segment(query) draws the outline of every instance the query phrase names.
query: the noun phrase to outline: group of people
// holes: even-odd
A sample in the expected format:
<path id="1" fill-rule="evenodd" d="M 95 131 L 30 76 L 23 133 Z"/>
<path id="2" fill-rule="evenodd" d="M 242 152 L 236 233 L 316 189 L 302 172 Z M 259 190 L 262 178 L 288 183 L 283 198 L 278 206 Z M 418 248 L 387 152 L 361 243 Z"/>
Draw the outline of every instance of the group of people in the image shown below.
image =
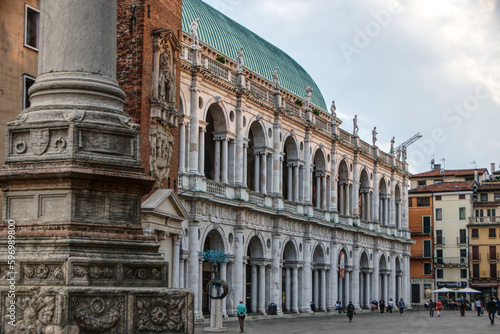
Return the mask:
<path id="1" fill-rule="evenodd" d="M 395 304 L 392 298 L 391 298 L 386 302 L 388 303 L 385 302 L 383 297 L 377 302 L 376 300 L 372 302 L 372 305 L 371 310 L 374 311 L 377 309 L 377 304 L 380 310 L 380 314 L 383 316 L 385 311 L 391 315 L 395 306 Z M 396 306 L 398 307 L 401 316 L 402 315 L 403 315 L 405 307 L 405 303 L 402 297 L 401 297 Z"/>
<path id="2" fill-rule="evenodd" d="M 476 311 L 478 316 L 484 313 L 485 309 L 488 313 L 489 319 L 491 324 L 494 325 L 495 313 L 499 312 L 498 313 L 497 317 L 500 317 L 500 299 L 498 299 L 494 295 L 487 304 L 486 302 L 486 308 L 480 299 L 474 300 L 470 303 L 465 298 L 461 298 L 457 299 L 457 303 L 460 311 L 460 316 L 465 316 L 465 311 L 471 304 Z M 430 317 L 434 317 L 434 311 L 436 311 L 439 318 L 441 312 L 443 309 L 443 303 L 439 300 L 435 302 L 431 299 L 426 305 L 430 313 Z"/>

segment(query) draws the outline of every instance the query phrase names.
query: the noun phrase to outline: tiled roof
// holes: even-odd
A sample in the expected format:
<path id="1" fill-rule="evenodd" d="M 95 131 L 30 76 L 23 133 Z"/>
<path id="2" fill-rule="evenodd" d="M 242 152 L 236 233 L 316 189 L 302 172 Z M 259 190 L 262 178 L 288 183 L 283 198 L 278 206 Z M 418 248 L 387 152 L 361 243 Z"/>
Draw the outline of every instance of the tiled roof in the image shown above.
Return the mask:
<path id="1" fill-rule="evenodd" d="M 461 181 L 457 182 L 443 182 L 417 188 L 409 190 L 409 193 L 424 193 L 428 192 L 430 193 L 441 192 L 464 191 L 471 190 L 471 186 L 476 182 L 474 181 Z"/>
<path id="2" fill-rule="evenodd" d="M 500 183 L 496 182 L 494 183 L 484 183 L 480 185 L 478 190 L 481 191 L 496 190 L 500 190 Z"/>
<path id="3" fill-rule="evenodd" d="M 469 169 L 449 170 L 445 170 L 443 175 L 442 170 L 437 169 L 439 170 L 433 170 L 413 175 L 412 178 L 421 178 L 425 177 L 442 176 L 473 176 L 474 174 L 475 169 Z M 481 175 L 488 172 L 486 168 L 481 168 L 479 169 L 478 170 L 478 174 Z"/>
<path id="4" fill-rule="evenodd" d="M 198 33 L 199 39 L 203 42 L 235 60 L 241 46 L 243 48 L 244 66 L 272 82 L 272 74 L 275 68 L 279 68 L 278 76 L 281 87 L 300 97 L 304 97 L 307 85 L 313 89 L 311 102 L 327 111 L 325 101 L 321 92 L 312 78 L 300 65 L 283 51 L 236 22 L 227 17 L 212 7 L 200 0 L 184 0 L 182 14 L 182 29 L 189 34 L 189 26 L 196 18 L 200 18 Z"/>

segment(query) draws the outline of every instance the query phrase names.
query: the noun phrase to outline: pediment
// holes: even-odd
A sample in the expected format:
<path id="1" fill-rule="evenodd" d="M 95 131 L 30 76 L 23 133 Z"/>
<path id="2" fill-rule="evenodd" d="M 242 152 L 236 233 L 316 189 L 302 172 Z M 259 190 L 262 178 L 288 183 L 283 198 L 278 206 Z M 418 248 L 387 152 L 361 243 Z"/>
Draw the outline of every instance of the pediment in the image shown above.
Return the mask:
<path id="1" fill-rule="evenodd" d="M 142 214 L 146 213 L 165 218 L 179 221 L 183 221 L 188 219 L 188 214 L 177 195 L 173 189 L 159 189 L 150 196 L 147 200 L 142 203 L 141 208 Z"/>

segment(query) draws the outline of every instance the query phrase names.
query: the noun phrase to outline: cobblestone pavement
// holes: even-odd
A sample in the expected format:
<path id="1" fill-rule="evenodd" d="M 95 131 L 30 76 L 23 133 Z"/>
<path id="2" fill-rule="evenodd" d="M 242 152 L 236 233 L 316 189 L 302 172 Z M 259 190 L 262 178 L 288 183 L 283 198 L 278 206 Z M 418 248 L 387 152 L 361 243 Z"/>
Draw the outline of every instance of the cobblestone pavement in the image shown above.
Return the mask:
<path id="1" fill-rule="evenodd" d="M 383 316 L 374 312 L 364 311 L 355 316 L 351 323 L 344 314 L 318 314 L 310 316 L 289 317 L 254 319 L 250 316 L 245 322 L 245 333 L 252 334 L 286 334 L 301 333 L 305 334 L 328 333 L 355 333 L 372 334 L 381 333 L 385 334 L 392 333 L 404 334 L 409 333 L 417 333 L 428 334 L 437 333 L 441 334 L 450 333 L 487 333 L 500 331 L 500 318 L 495 318 L 495 326 L 491 325 L 486 313 L 479 317 L 472 311 L 467 311 L 465 317 L 459 317 L 459 311 L 443 311 L 440 318 L 436 315 L 431 319 L 427 311 L 408 311 L 401 317 L 398 311 L 391 316 L 387 314 Z M 228 333 L 239 333 L 238 323 L 235 318 L 231 318 L 223 324 L 228 329 Z M 199 334 L 204 333 L 204 328 L 210 325 L 206 323 L 200 323 L 195 325 L 195 333 Z"/>

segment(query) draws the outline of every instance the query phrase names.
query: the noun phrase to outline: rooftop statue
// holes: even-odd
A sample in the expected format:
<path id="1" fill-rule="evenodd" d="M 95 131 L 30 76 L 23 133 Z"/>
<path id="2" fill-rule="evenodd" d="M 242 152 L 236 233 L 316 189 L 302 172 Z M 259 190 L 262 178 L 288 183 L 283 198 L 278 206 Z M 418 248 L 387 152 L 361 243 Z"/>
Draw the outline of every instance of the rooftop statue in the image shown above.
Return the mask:
<path id="1" fill-rule="evenodd" d="M 372 134 L 373 146 L 377 145 L 376 144 L 377 138 L 377 134 L 378 134 L 376 130 L 376 127 L 374 127 L 373 131 L 372 129 Z"/>
<path id="2" fill-rule="evenodd" d="M 353 135 L 358 135 L 359 128 L 357 124 L 357 116 L 356 114 L 353 120 Z"/>
<path id="3" fill-rule="evenodd" d="M 192 42 L 192 46 L 199 46 L 199 41 L 197 31 L 199 24 L 200 19 L 198 18 L 191 23 L 189 30 L 190 29 L 191 38 Z"/>
<path id="4" fill-rule="evenodd" d="M 278 67 L 276 67 L 272 74 L 273 80 L 273 85 L 275 92 L 278 92 L 280 88 L 280 86 L 278 78 Z"/>
<path id="5" fill-rule="evenodd" d="M 330 110 L 333 118 L 335 119 L 336 117 L 336 109 L 335 102 L 333 99 Z"/>
<path id="6" fill-rule="evenodd" d="M 243 47 L 241 47 L 238 52 L 237 61 L 237 72 L 241 72 L 242 71 L 243 63 Z"/>

